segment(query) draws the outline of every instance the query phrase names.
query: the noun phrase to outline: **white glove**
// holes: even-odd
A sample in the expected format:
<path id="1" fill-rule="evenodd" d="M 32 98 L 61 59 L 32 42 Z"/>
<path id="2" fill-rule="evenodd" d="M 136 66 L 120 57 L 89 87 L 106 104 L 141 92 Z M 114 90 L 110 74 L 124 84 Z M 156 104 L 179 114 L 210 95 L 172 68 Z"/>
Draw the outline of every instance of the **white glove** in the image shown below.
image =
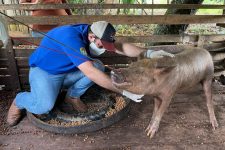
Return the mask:
<path id="1" fill-rule="evenodd" d="M 164 56 L 174 57 L 174 54 L 169 53 L 163 50 L 148 50 L 144 53 L 144 57 L 149 58 L 160 58 Z"/>
<path id="2" fill-rule="evenodd" d="M 134 94 L 129 92 L 125 90 L 123 90 L 122 95 L 123 95 L 132 100 L 136 102 L 140 102 L 143 100 L 141 99 L 144 95 L 145 94 L 140 95 Z"/>

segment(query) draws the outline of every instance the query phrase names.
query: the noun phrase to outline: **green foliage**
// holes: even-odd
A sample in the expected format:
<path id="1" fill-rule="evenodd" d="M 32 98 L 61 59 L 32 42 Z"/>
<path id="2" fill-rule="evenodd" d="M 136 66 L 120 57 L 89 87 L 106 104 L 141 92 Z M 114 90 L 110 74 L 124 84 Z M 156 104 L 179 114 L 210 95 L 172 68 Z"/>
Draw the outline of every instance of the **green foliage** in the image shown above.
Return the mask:
<path id="1" fill-rule="evenodd" d="M 204 2 L 202 3 L 207 4 L 220 4 L 218 3 L 223 4 L 224 0 L 204 0 Z"/>
<path id="2" fill-rule="evenodd" d="M 76 4 L 79 3 L 77 4 L 81 3 L 79 4 L 85 3 L 85 0 L 68 0 L 69 3 L 74 4 Z M 83 14 L 84 12 L 84 10 L 80 9 L 71 9 L 73 14 Z"/>
<path id="3" fill-rule="evenodd" d="M 122 0 L 122 3 L 125 4 L 134 4 L 135 2 L 135 0 Z M 130 10 L 131 9 L 124 9 L 123 12 L 125 14 L 129 14 Z"/>
<path id="4" fill-rule="evenodd" d="M 199 9 L 197 13 L 195 14 L 200 15 L 221 15 L 223 11 L 222 9 Z M 219 5 L 223 5 L 223 0 L 204 0 L 202 4 L 210 4 Z"/>
<path id="5" fill-rule="evenodd" d="M 98 0 L 98 4 L 103 4 L 104 2 L 104 0 Z"/>
<path id="6" fill-rule="evenodd" d="M 122 3 L 127 4 L 134 4 L 135 0 L 122 0 Z"/>

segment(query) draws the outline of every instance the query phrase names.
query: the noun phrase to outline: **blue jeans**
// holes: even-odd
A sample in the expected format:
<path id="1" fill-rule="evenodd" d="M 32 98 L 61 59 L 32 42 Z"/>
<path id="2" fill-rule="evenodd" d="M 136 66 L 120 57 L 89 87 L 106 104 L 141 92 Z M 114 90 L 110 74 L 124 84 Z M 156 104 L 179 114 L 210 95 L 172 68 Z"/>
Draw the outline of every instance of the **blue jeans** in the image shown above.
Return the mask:
<path id="1" fill-rule="evenodd" d="M 16 102 L 16 106 L 20 109 L 25 109 L 30 112 L 36 114 L 45 114 L 52 110 L 56 101 L 58 95 L 62 88 L 68 88 L 66 97 L 74 97 L 78 98 L 85 93 L 85 92 L 88 88 L 94 84 L 94 82 L 92 81 L 87 77 L 79 70 L 74 72 L 62 74 L 55 75 L 47 73 L 47 72 L 37 67 L 31 67 L 30 70 L 29 75 L 29 79 L 31 90 L 30 92 L 22 92 L 17 94 L 15 104 Z M 97 68 L 102 71 L 104 71 L 104 66 L 101 62 L 97 60 L 99 62 L 93 62 L 93 65 Z"/>

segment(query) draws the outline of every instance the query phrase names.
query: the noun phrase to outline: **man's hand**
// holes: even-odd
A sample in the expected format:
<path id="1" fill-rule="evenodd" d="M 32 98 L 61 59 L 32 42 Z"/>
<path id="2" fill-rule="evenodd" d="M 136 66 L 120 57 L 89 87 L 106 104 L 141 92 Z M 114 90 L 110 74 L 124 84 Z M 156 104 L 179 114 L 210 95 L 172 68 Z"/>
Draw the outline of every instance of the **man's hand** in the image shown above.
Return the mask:
<path id="1" fill-rule="evenodd" d="M 136 102 L 140 102 L 143 100 L 141 99 L 144 95 L 143 94 L 141 95 L 134 94 L 129 92 L 125 90 L 123 90 L 122 95 L 123 95 L 132 100 Z"/>
<path id="2" fill-rule="evenodd" d="M 144 55 L 145 58 L 160 58 L 164 56 L 174 57 L 174 54 L 169 53 L 163 50 L 155 50 L 157 51 L 153 50 L 147 50 Z"/>

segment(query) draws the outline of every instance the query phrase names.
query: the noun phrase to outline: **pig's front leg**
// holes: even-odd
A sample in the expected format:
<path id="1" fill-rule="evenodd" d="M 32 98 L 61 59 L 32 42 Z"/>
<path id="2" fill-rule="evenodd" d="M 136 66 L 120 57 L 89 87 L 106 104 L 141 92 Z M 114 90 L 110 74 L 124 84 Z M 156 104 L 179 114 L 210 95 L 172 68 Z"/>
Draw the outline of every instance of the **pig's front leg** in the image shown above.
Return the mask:
<path id="1" fill-rule="evenodd" d="M 154 97 L 154 107 L 152 116 L 150 124 L 152 124 L 154 119 L 155 119 L 156 112 L 157 112 L 160 106 L 162 101 L 160 101 L 162 100 L 156 97 Z M 146 131 L 148 129 L 147 127 Z"/>
<path id="2" fill-rule="evenodd" d="M 147 134 L 148 137 L 149 135 L 150 139 L 154 136 L 157 131 L 158 130 L 161 119 L 165 111 L 168 107 L 171 101 L 171 98 L 167 99 L 163 99 L 157 98 L 159 100 L 156 100 L 159 105 L 158 110 L 157 109 L 155 113 L 153 113 L 153 116 L 155 117 L 152 117 L 153 121 L 152 119 L 146 130 Z M 161 101 L 161 106 L 160 103 L 158 103 L 159 102 Z M 158 108 L 155 105 L 156 109 Z"/>
<path id="3" fill-rule="evenodd" d="M 150 123 L 149 124 L 145 131 L 148 132 L 150 129 L 155 119 L 156 113 L 158 111 L 162 101 L 160 101 L 162 100 L 157 97 L 154 97 L 154 107 L 153 112 Z M 157 132 L 157 131 L 158 130 L 154 131 Z"/>

